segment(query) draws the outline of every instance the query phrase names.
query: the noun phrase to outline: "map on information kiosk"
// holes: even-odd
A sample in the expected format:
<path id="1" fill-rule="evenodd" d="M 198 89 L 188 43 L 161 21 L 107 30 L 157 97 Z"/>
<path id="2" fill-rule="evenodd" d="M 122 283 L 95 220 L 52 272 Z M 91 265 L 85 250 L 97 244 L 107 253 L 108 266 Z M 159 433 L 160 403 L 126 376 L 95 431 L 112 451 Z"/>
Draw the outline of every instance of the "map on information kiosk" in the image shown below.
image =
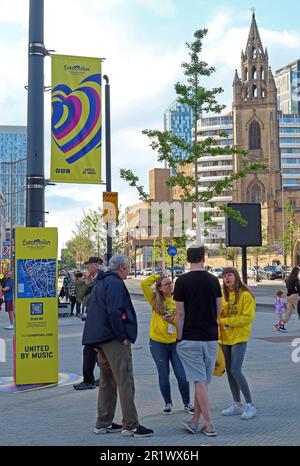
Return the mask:
<path id="1" fill-rule="evenodd" d="M 18 284 L 17 290 L 18 292 L 18 298 L 52 298 L 56 297 L 56 259 L 19 259 L 17 262 Z"/>

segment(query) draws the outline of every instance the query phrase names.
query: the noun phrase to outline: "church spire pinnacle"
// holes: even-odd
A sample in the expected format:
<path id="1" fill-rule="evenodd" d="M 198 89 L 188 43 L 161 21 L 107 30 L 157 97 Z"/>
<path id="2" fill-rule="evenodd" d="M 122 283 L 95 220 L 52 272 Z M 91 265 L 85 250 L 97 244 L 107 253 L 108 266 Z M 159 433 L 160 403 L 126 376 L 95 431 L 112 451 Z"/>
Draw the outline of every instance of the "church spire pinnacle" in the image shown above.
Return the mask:
<path id="1" fill-rule="evenodd" d="M 251 58 L 255 59 L 261 56 L 261 58 L 265 58 L 265 55 L 260 36 L 255 16 L 255 10 L 256 9 L 252 8 L 253 13 L 252 14 L 252 20 L 249 33 L 245 54 L 248 58 L 248 59 Z"/>
<path id="2" fill-rule="evenodd" d="M 259 32 L 256 21 L 255 10 L 253 7 L 252 12 L 252 18 L 245 52 L 242 52 L 241 59 L 241 98 L 243 102 L 252 102 L 253 98 L 256 101 L 265 101 L 268 95 L 268 91 L 267 87 L 269 72 L 268 57 L 267 50 L 263 48 Z M 237 82 L 236 76 L 233 83 Z"/>

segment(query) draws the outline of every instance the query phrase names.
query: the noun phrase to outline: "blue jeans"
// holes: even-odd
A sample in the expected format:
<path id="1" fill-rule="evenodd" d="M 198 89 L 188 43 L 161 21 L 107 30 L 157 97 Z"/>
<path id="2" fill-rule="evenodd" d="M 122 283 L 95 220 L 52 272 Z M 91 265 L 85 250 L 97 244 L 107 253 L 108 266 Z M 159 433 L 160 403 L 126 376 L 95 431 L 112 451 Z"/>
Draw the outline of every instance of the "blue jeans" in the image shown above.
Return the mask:
<path id="1" fill-rule="evenodd" d="M 159 379 L 159 385 L 162 396 L 164 400 L 165 404 L 172 404 L 170 382 L 169 378 L 170 370 L 170 362 L 171 362 L 178 384 L 179 390 L 184 404 L 188 404 L 190 401 L 189 384 L 186 379 L 185 372 L 176 350 L 176 343 L 162 343 L 154 341 L 151 338 L 149 344 L 151 354 L 157 367 Z"/>

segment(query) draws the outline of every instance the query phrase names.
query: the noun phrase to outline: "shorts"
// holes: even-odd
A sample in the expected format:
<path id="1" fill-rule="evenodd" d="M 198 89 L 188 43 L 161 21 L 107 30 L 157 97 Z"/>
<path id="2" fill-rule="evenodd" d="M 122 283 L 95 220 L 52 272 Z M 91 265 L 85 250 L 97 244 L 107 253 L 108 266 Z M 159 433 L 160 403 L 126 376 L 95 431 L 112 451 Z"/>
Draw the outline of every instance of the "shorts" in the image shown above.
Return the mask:
<path id="1" fill-rule="evenodd" d="M 213 375 L 217 355 L 218 345 L 218 341 L 197 341 L 183 340 L 176 345 L 177 353 L 181 361 L 185 371 L 187 381 L 192 382 L 203 382 L 210 383 Z"/>
<path id="2" fill-rule="evenodd" d="M 13 312 L 13 302 L 11 301 L 7 301 L 9 302 L 5 302 L 5 311 L 8 312 Z"/>

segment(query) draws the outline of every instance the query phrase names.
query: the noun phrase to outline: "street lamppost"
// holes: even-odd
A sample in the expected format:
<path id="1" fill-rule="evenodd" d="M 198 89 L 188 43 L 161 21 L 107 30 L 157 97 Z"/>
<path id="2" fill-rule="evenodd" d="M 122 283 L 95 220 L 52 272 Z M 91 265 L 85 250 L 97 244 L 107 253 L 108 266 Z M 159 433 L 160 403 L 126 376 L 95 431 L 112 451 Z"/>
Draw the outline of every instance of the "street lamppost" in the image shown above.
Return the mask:
<path id="1" fill-rule="evenodd" d="M 282 250 L 284 265 L 284 270 L 282 276 L 284 281 L 285 277 L 287 264 L 286 263 L 286 255 L 285 240 L 284 236 L 285 226 L 285 214 L 284 193 L 284 189 L 283 174 L 283 170 L 281 170 L 281 193 L 282 213 Z"/>
<path id="2" fill-rule="evenodd" d="M 134 275 L 136 278 L 137 270 L 137 245 L 135 241 L 134 252 Z M 137 241 L 137 234 L 139 227 L 139 225 L 136 225 L 136 233 L 135 238 Z"/>

